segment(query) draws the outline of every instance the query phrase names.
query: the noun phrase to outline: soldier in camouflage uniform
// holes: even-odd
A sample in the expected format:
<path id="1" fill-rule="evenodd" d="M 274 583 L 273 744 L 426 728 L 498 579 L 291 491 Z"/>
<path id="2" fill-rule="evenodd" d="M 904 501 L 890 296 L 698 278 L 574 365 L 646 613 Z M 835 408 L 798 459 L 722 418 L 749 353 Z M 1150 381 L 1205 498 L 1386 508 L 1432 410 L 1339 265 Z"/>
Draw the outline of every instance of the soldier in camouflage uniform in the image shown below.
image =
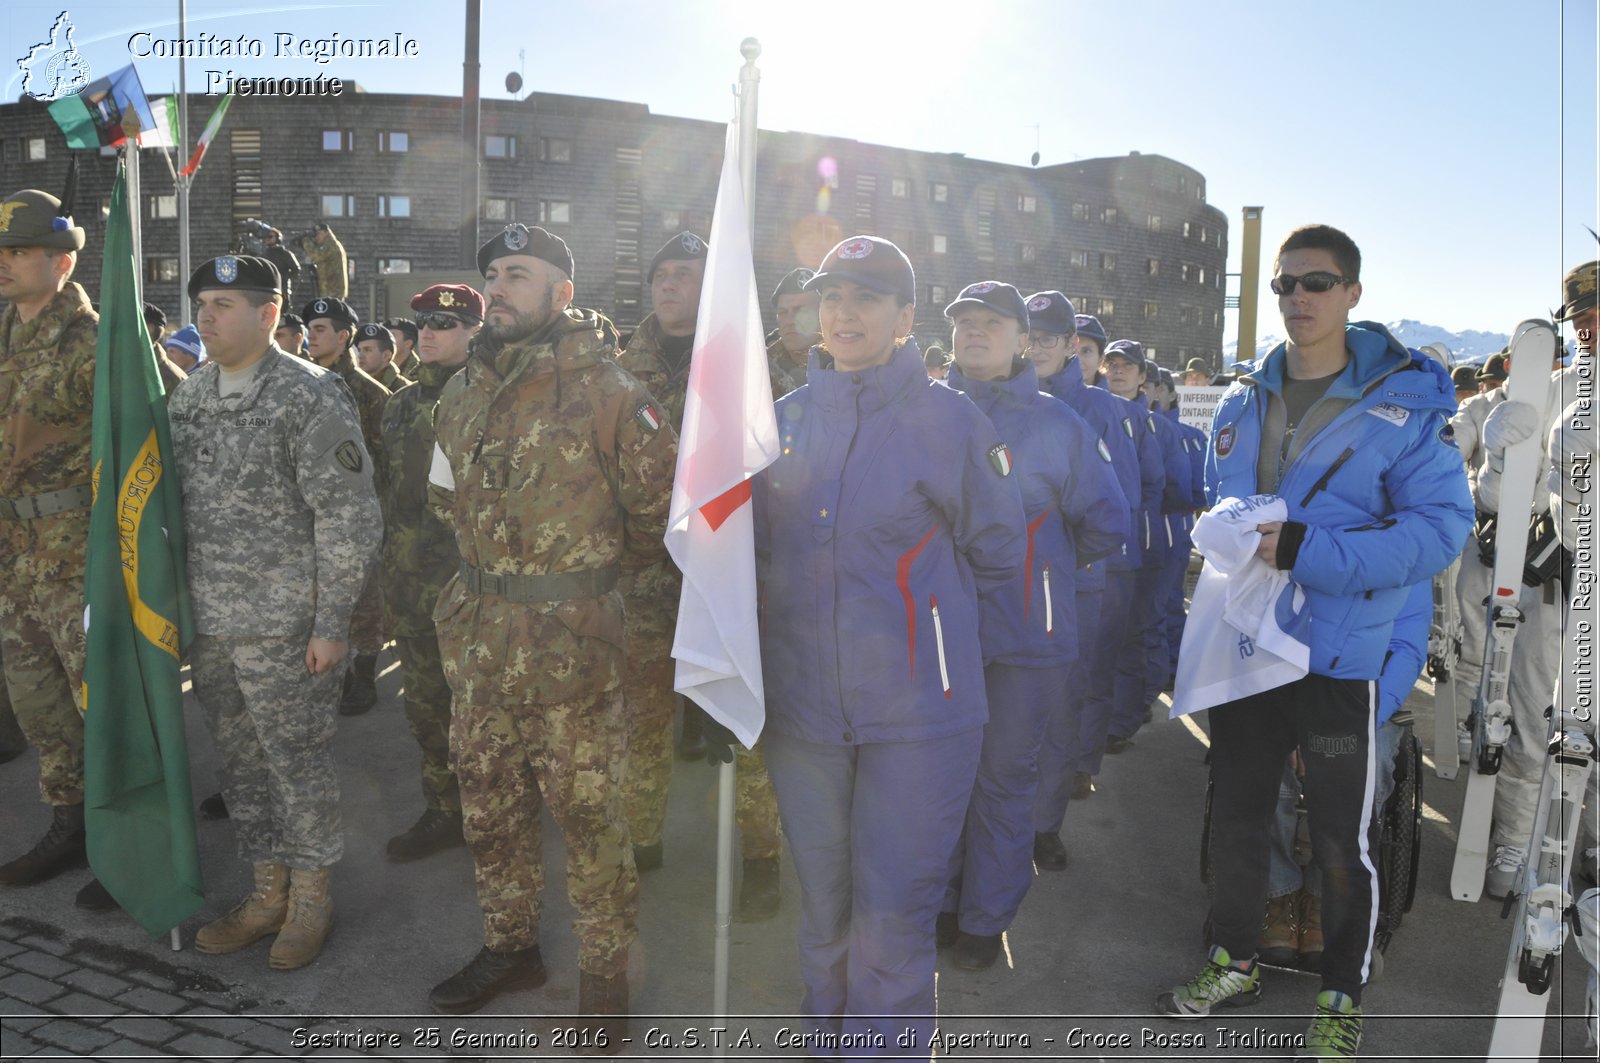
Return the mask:
<path id="1" fill-rule="evenodd" d="M 21 755 L 26 750 L 28 743 L 17 722 L 11 705 L 9 693 L 3 674 L 3 662 L 0 662 L 0 764 L 6 763 Z"/>
<path id="2" fill-rule="evenodd" d="M 345 383 L 355 400 L 368 453 L 374 457 L 373 480 L 380 495 L 384 490 L 385 467 L 381 454 L 382 415 L 391 391 L 357 366 L 351 349 L 360 321 L 355 311 L 339 298 L 320 298 L 307 304 L 303 310 L 310 361 L 335 372 Z M 375 578 L 362 594 L 351 622 L 350 639 L 355 655 L 345 677 L 340 706 L 341 715 L 359 715 L 371 709 L 377 700 L 375 681 L 378 656 L 384 643 L 381 587 Z"/>
<path id="3" fill-rule="evenodd" d="M 774 380 L 774 399 L 806 384 L 810 348 L 821 342 L 818 311 L 820 298 L 818 292 L 805 290 L 804 285 L 816 272 L 806 267 L 797 267 L 784 276 L 772 294 L 771 303 L 777 319 L 777 336 L 768 347 L 769 370 Z"/>
<path id="4" fill-rule="evenodd" d="M 304 357 L 305 324 L 298 314 L 286 310 L 280 317 L 279 325 L 274 333 L 274 340 L 281 349 L 295 356 Z"/>
<path id="5" fill-rule="evenodd" d="M 348 298 L 348 277 L 346 250 L 325 222 L 318 222 L 314 227 L 312 235 L 301 239 L 301 248 L 306 257 L 317 269 L 318 287 L 317 295 L 321 298 L 343 300 Z"/>
<path id="6" fill-rule="evenodd" d="M 12 707 L 23 732 L 39 751 L 40 794 L 52 808 L 51 826 L 35 847 L 0 867 L 0 883 L 16 887 L 43 881 L 84 860 L 82 674 L 84 665 L 83 588 L 90 496 L 91 419 L 98 318 L 81 286 L 70 280 L 85 234 L 63 212 L 59 199 L 37 190 L 23 190 L 0 202 L 0 296 L 11 303 L 0 316 L 0 646 Z M 8 830 L 6 843 L 14 844 L 18 831 Z"/>
<path id="7" fill-rule="evenodd" d="M 480 329 L 484 313 L 483 296 L 466 285 L 434 285 L 410 300 L 420 326 L 422 358 L 416 382 L 396 392 L 386 407 L 383 424 L 383 452 L 387 470 L 383 495 L 385 536 L 381 575 L 388 615 L 401 660 L 407 721 L 422 752 L 421 780 L 426 809 L 414 826 L 387 842 L 388 858 L 402 863 L 463 843 L 461 804 L 456 778 L 449 764 L 451 693 L 445 678 L 432 616 L 443 586 L 458 569 L 460 559 L 453 531 L 428 509 L 428 477 L 435 447 L 434 410 L 445 384 L 467 360 L 469 343 Z"/>
<path id="8" fill-rule="evenodd" d="M 271 339 L 279 310 L 278 273 L 266 259 L 226 255 L 199 266 L 188 285 L 209 358 L 175 393 L 168 408 L 183 493 L 188 578 L 197 635 L 189 651 L 193 687 L 222 762 L 221 778 L 241 857 L 254 864 L 256 890 L 230 913 L 198 930 L 195 946 L 206 953 L 231 953 L 276 932 L 269 963 L 280 970 L 300 967 L 317 957 L 331 927 L 330 867 L 343 855 L 338 783 L 331 748 L 351 614 L 381 544 L 381 518 L 357 415 L 338 376 L 282 352 Z"/>
<path id="9" fill-rule="evenodd" d="M 429 995 L 434 1007 L 451 1012 L 475 1011 L 508 987 L 540 985 L 546 978 L 538 945 L 542 872 L 540 829 L 541 794 L 566 838 L 568 891 L 577 914 L 580 1012 L 614 1019 L 587 1022 L 588 1036 L 606 1052 L 618 1052 L 628 1010 L 627 953 L 636 933 L 638 885 L 620 793 L 626 750 L 622 597 L 615 590 L 619 568 L 660 559 L 676 459 L 675 435 L 648 392 L 615 364 L 615 332 L 600 314 L 572 308 L 572 259 L 565 242 L 541 229 L 512 224 L 478 252 L 489 305 L 488 327 L 465 366 L 446 385 L 436 412 L 437 450 L 430 478 L 430 499 L 454 526 L 461 555 L 461 571 L 446 584 L 434 614 L 446 677 L 454 695 L 451 743 L 484 916 L 486 948 Z"/>
<path id="10" fill-rule="evenodd" d="M 371 376 L 393 393 L 412 383 L 412 379 L 400 374 L 394 365 L 395 345 L 394 335 L 386 326 L 368 322 L 360 327 L 356 335 L 355 358 L 361 370 Z"/>
<path id="11" fill-rule="evenodd" d="M 629 665 L 624 682 L 630 723 L 626 805 L 637 865 L 643 872 L 662 866 L 662 838 L 672 766 L 671 747 L 675 668 L 671 653 L 682 579 L 670 558 L 624 577 Z M 681 427 L 707 246 L 699 236 L 685 232 L 671 238 L 656 255 L 647 274 L 655 310 L 641 322 L 618 361 L 660 401 L 673 428 Z M 738 747 L 736 807 L 744 863 L 739 915 L 744 922 L 768 918 L 778 910 L 781 839 L 777 806 L 761 752 Z M 774 374 L 773 391 L 786 393 L 785 378 Z M 686 722 L 701 710 L 685 705 Z"/>
<path id="12" fill-rule="evenodd" d="M 399 374 L 409 380 L 415 380 L 421 362 L 416 349 L 419 337 L 419 330 L 415 321 L 403 318 L 392 318 L 384 323 L 391 333 L 395 343 L 396 349 L 392 360 Z"/>

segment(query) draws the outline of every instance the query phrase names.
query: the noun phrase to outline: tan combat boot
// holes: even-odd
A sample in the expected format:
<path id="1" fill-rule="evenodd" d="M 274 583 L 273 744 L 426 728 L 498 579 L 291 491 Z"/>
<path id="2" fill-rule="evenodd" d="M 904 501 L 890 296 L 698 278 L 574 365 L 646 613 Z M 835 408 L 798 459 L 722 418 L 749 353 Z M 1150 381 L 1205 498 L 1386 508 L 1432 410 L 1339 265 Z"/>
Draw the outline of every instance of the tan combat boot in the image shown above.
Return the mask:
<path id="1" fill-rule="evenodd" d="M 1302 970 L 1319 971 L 1324 947 L 1324 937 L 1322 927 L 1321 898 L 1304 892 L 1297 916 L 1299 965 Z"/>
<path id="2" fill-rule="evenodd" d="M 1260 938 L 1258 944 L 1258 956 L 1262 962 L 1277 966 L 1294 966 L 1298 956 L 1299 931 L 1296 919 L 1301 895 L 1297 892 L 1268 899 Z"/>
<path id="3" fill-rule="evenodd" d="M 292 869 L 290 875 L 287 917 L 270 951 L 269 962 L 273 969 L 288 970 L 304 966 L 316 958 L 332 927 L 333 907 L 329 889 L 331 867 L 313 870 Z"/>
<path id="4" fill-rule="evenodd" d="M 199 929 L 194 944 L 199 951 L 210 954 L 223 954 L 235 952 L 278 930 L 284 923 L 288 896 L 289 868 L 279 864 L 255 864 L 255 890 L 228 914 Z"/>

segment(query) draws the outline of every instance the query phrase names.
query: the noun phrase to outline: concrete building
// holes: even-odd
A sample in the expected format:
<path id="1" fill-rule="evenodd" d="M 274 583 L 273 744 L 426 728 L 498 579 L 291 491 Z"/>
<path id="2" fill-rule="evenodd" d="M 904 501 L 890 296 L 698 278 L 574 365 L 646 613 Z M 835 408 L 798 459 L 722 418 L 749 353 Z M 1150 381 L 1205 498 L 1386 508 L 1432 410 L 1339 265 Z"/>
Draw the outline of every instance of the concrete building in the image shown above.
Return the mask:
<path id="1" fill-rule="evenodd" d="M 1101 319 L 1111 337 L 1139 338 L 1168 367 L 1198 356 L 1221 364 L 1228 218 L 1207 203 L 1204 175 L 1170 158 L 1141 153 L 1032 168 L 806 133 L 761 131 L 757 175 L 757 277 L 766 291 L 794 264 L 815 265 L 838 238 L 865 231 L 885 236 L 904 247 L 918 273 L 918 338 L 949 338 L 941 310 L 967 282 L 1005 279 L 1027 292 L 1056 287 Z M 351 298 L 365 318 L 406 312 L 384 297 L 379 275 L 461 269 L 461 100 L 453 97 L 365 93 L 351 86 L 338 98 L 237 97 L 191 189 L 191 248 L 196 263 L 230 248 L 243 218 L 260 218 L 295 236 L 326 220 L 349 253 Z M 665 239 L 683 229 L 708 234 L 725 128 L 717 123 L 652 114 L 646 105 L 535 92 L 521 100 L 483 100 L 478 230 L 485 237 L 509 220 L 541 224 L 563 236 L 574 249 L 578 303 L 603 309 L 626 331 L 650 310 L 643 270 Z M 60 193 L 70 152 L 43 105 L 27 99 L 0 107 L 0 189 L 37 187 Z M 182 297 L 174 184 L 162 152 L 142 152 L 144 273 L 147 298 L 172 310 Z M 77 277 L 94 296 L 114 163 L 111 153 L 81 152 L 78 215 L 91 240 Z M 193 137 L 218 101 L 195 94 L 189 101 Z"/>

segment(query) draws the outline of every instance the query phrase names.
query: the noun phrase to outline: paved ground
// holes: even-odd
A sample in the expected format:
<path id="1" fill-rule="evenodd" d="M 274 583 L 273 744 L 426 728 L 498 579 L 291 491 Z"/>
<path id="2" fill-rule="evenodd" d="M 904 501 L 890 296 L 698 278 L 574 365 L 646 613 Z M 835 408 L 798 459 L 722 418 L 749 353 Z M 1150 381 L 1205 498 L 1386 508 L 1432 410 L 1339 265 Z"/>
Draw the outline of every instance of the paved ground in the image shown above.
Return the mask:
<path id="1" fill-rule="evenodd" d="M 88 872 L 73 872 L 38 887 L 0 892 L 0 1057 L 19 1058 L 453 1057 L 542 1059 L 568 1056 L 557 1018 L 576 1006 L 576 950 L 559 870 L 553 871 L 542 946 L 552 978 L 542 989 L 505 996 L 491 1017 L 452 1018 L 427 1014 L 426 991 L 476 952 L 480 930 L 469 857 L 459 849 L 410 866 L 385 863 L 382 844 L 420 812 L 414 749 L 397 700 L 398 669 L 391 667 L 380 681 L 381 703 L 370 715 L 342 721 L 338 742 L 349 852 L 335 873 L 336 929 L 319 961 L 298 973 L 273 972 L 266 965 L 267 941 L 227 958 L 171 951 L 119 913 L 92 916 L 71 905 Z M 1198 877 L 1199 826 L 1205 781 L 1203 738 L 1179 722 L 1160 721 L 1142 731 L 1133 750 L 1108 760 L 1097 795 L 1073 808 L 1065 831 L 1073 867 L 1038 878 L 995 968 L 981 974 L 944 970 L 938 982 L 943 1031 L 955 1037 L 943 1054 L 982 1059 L 1287 1058 L 1283 1040 L 1303 1030 L 1317 986 L 1310 977 L 1270 971 L 1262 1004 L 1195 1027 L 1149 1017 L 1154 994 L 1198 969 L 1207 893 Z M 1388 951 L 1384 975 L 1368 989 L 1365 1058 L 1477 1060 L 1486 1054 L 1509 927 L 1491 901 L 1469 906 L 1448 899 L 1449 867 L 1464 783 L 1437 780 L 1429 771 L 1425 782 L 1428 807 L 1418 899 Z M 678 765 L 666 838 L 666 866 L 644 879 L 640 942 L 633 952 L 634 1058 L 705 1056 L 709 1033 L 713 939 L 714 772 L 702 765 Z M 797 888 L 787 866 L 783 910 L 771 923 L 732 927 L 730 1008 L 747 1016 L 726 1020 L 731 1058 L 788 1058 L 805 1054 L 778 1037 L 801 996 L 793 962 Z M 49 815 L 37 799 L 32 754 L 0 768 L 0 851 L 9 856 L 42 833 Z M 248 887 L 248 869 L 234 857 L 229 824 L 201 822 L 200 838 L 209 902 L 185 933 L 230 907 Z M 1570 948 L 1552 1002 L 1569 1016 L 1545 1024 L 1546 1058 L 1594 1058 L 1581 1029 L 1583 962 Z M 214 790 L 213 752 L 192 704 L 190 736 L 197 799 Z M 553 868 L 562 867 L 559 838 L 547 822 Z M 1414 700 L 1419 712 L 1430 705 L 1425 683 Z"/>

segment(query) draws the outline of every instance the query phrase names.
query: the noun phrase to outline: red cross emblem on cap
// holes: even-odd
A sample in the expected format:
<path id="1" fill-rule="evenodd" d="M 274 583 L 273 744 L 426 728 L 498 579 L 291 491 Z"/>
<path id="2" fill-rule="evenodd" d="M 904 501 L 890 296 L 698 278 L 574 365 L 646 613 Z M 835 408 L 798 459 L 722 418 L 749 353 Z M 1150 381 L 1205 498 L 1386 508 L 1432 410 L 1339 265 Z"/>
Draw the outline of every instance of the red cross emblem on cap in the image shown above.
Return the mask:
<path id="1" fill-rule="evenodd" d="M 1027 308 L 1031 312 L 1046 310 L 1051 304 L 1050 297 L 1043 295 L 1039 295 L 1029 302 Z"/>
<path id="2" fill-rule="evenodd" d="M 838 249 L 838 258 L 853 260 L 865 258 L 873 251 L 873 245 L 869 240 L 859 239 L 848 242 Z"/>

